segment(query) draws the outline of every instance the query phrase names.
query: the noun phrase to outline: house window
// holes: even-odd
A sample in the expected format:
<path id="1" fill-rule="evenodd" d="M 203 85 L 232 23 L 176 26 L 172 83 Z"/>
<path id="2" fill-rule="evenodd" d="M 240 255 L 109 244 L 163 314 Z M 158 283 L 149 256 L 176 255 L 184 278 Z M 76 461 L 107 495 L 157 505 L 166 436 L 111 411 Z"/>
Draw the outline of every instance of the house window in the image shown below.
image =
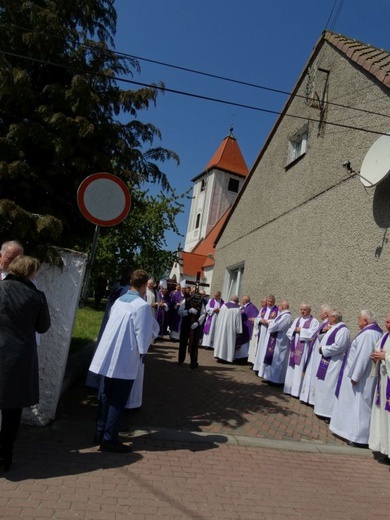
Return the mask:
<path id="1" fill-rule="evenodd" d="M 229 180 L 228 187 L 228 191 L 235 192 L 233 193 L 238 193 L 239 186 L 239 182 L 237 179 L 231 178 Z"/>
<path id="2" fill-rule="evenodd" d="M 227 274 L 226 296 L 226 300 L 229 300 L 232 296 L 236 295 L 240 295 L 242 285 L 244 270 L 244 264 L 233 268 L 227 269 Z"/>
<path id="3" fill-rule="evenodd" d="M 308 136 L 308 130 L 307 125 L 298 132 L 290 139 L 288 149 L 288 164 L 289 164 L 295 161 L 306 153 Z"/>
<path id="4" fill-rule="evenodd" d="M 196 220 L 195 229 L 198 229 L 200 224 L 200 219 L 201 215 L 199 212 L 196 217 Z"/>

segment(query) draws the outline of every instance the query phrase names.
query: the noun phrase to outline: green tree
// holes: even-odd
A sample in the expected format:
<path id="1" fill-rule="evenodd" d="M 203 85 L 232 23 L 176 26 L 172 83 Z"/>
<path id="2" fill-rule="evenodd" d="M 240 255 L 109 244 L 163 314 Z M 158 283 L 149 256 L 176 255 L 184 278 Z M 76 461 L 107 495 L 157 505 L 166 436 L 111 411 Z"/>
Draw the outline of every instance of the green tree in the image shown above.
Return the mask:
<path id="1" fill-rule="evenodd" d="M 174 192 L 168 196 L 161 193 L 157 196 L 149 195 L 147 191 L 139 190 L 133 190 L 132 194 L 133 202 L 131 211 L 126 219 L 120 224 L 113 228 L 101 228 L 96 250 L 96 256 L 93 268 L 93 281 L 99 272 L 105 272 L 111 281 L 121 274 L 123 268 L 127 267 L 144 269 L 157 279 L 166 276 L 174 260 L 174 253 L 167 251 L 164 236 L 165 230 L 169 228 L 178 233 L 175 221 L 176 215 L 183 210 L 181 201 L 182 195 L 178 196 Z"/>
<path id="2" fill-rule="evenodd" d="M 155 105 L 162 83 L 156 84 L 158 88 L 120 89 L 117 77 L 130 77 L 140 70 L 136 60 L 119 56 L 112 50 L 116 27 L 116 13 L 113 0 L 1 0 L 0 12 L 0 197 L 13 201 L 24 210 L 36 214 L 54 216 L 62 222 L 64 230 L 58 243 L 62 246 L 85 249 L 93 234 L 93 227 L 81 216 L 76 203 L 77 188 L 84 178 L 95 172 L 104 171 L 116 174 L 126 182 L 133 193 L 137 194 L 145 182 L 157 183 L 168 195 L 171 190 L 169 181 L 159 165 L 168 160 L 180 161 L 175 153 L 160 146 L 154 146 L 154 140 L 161 140 L 161 133 L 153 124 L 139 120 L 139 113 Z M 175 209 L 165 204 L 162 222 L 169 226 L 174 226 Z M 136 241 L 139 230 L 139 222 L 133 220 L 131 237 Z M 150 212 L 146 202 L 138 205 L 146 212 Z M 120 227 L 110 235 L 119 237 Z M 144 253 L 144 247 L 140 244 L 138 252 Z M 149 200 L 153 210 L 156 201 Z M 142 222 L 141 208 L 138 220 Z"/>

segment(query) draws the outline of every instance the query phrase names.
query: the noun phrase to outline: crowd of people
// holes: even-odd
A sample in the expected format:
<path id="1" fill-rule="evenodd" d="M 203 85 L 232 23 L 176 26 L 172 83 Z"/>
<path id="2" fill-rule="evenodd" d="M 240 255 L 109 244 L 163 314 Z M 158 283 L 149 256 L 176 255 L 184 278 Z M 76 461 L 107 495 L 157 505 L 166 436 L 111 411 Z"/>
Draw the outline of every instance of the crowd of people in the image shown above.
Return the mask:
<path id="1" fill-rule="evenodd" d="M 362 309 L 358 315 L 359 333 L 353 338 L 339 310 L 326 304 L 320 306 L 318 320 L 312 313 L 311 305 L 302 303 L 298 317 L 292 317 L 288 301 L 283 300 L 277 305 L 273 294 L 263 299 L 258 309 L 246 294 L 240 300 L 236 294 L 224 303 L 218 290 L 211 299 L 202 294 L 201 306 L 196 307 L 191 304 L 191 295 L 195 288 L 177 287 L 175 291 L 180 291 L 182 301 L 171 299 L 167 290 L 163 305 L 166 329 L 160 327 L 160 336 L 173 335 L 169 323 L 177 309 L 179 319 L 175 320 L 174 334 L 179 336 L 180 343 L 178 364 L 184 364 L 186 345 L 190 344 L 191 360 L 190 369 L 199 366 L 193 359 L 193 352 L 198 346 L 212 350 L 216 361 L 222 363 L 238 363 L 248 365 L 259 378 L 271 385 L 280 386 L 284 392 L 311 406 L 316 416 L 327 423 L 332 433 L 346 441 L 349 446 L 371 448 L 379 462 L 389 463 L 390 439 L 390 314 L 386 319 L 384 335 L 371 309 Z M 189 339 L 191 328 L 198 331 L 197 335 Z M 158 290 L 155 301 L 159 301 Z"/>
<path id="2" fill-rule="evenodd" d="M 326 304 L 320 306 L 318 319 L 313 315 L 310 304 L 302 303 L 298 317 L 292 317 L 287 299 L 277 304 L 273 295 L 263 298 L 259 308 L 252 303 L 249 295 L 231 297 L 225 303 L 219 290 L 211 298 L 196 284 L 190 286 L 184 282 L 173 286 L 163 279 L 158 287 L 145 270 L 128 271 L 111 293 L 89 373 L 93 385 L 99 388 L 99 407 L 96 428 L 96 439 L 101 451 L 131 452 L 131 446 L 123 444 L 118 437 L 120 418 L 125 407 L 131 407 L 132 395 L 137 387 L 142 400 L 143 366 L 146 353 L 157 337 L 179 342 L 177 364 L 183 365 L 189 352 L 191 371 L 198 368 L 198 347 L 211 350 L 217 362 L 245 364 L 266 383 L 282 387 L 284 392 L 313 407 L 313 412 L 328 424 L 331 431 L 352 446 L 372 448 L 379 462 L 389 463 L 390 445 L 390 313 L 386 318 L 384 334 L 371 310 L 361 310 L 358 315 L 359 332 L 353 339 L 339 309 Z M 50 326 L 50 317 L 44 293 L 38 290 L 34 282 L 40 261 L 24 255 L 23 246 L 14 240 L 3 244 L 0 253 L 1 282 L 0 287 L 0 357 L 0 408 L 2 415 L 0 438 L 0 465 L 9 470 L 12 464 L 13 446 L 18 432 L 23 408 L 39 401 L 37 350 L 37 333 L 44 333 Z"/>

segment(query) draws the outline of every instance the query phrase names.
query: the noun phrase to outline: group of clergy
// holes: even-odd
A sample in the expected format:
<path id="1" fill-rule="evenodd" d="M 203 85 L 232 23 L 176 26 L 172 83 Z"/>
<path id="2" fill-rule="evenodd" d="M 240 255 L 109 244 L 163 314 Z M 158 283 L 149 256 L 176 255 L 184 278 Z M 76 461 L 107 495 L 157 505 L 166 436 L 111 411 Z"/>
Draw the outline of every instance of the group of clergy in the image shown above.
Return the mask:
<path id="1" fill-rule="evenodd" d="M 218 291 L 205 307 L 206 318 L 202 344 L 206 348 L 213 348 L 215 357 L 220 362 L 249 363 L 257 375 L 268 383 L 283 386 L 284 393 L 289 394 L 312 406 L 316 415 L 327 423 L 332 433 L 346 440 L 349 445 L 357 447 L 371 447 L 379 462 L 389 463 L 390 443 L 390 314 L 385 323 L 387 331 L 384 335 L 371 310 L 361 310 L 358 317 L 359 333 L 351 340 L 349 329 L 343 321 L 341 312 L 327 305 L 321 305 L 319 321 L 312 315 L 310 304 L 300 305 L 300 315 L 293 320 L 287 300 L 281 301 L 277 307 L 273 294 L 263 299 L 259 310 L 250 300 L 250 296 L 243 296 L 240 303 L 236 295 L 224 304 Z"/>

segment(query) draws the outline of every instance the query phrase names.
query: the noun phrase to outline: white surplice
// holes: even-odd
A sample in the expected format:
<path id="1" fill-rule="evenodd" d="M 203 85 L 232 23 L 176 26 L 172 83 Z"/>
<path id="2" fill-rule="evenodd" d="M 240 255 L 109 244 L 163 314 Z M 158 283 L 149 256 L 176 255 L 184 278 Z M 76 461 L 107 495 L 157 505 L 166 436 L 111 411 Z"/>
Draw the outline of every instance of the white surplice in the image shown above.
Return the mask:
<path id="1" fill-rule="evenodd" d="M 241 310 L 239 306 L 230 308 L 225 304 L 221 307 L 216 326 L 214 340 L 214 357 L 230 362 L 233 362 L 235 353 L 236 340 L 237 334 L 242 333 L 242 323 Z"/>
<path id="2" fill-rule="evenodd" d="M 325 333 L 319 332 L 316 336 L 313 343 L 311 352 L 309 360 L 307 364 L 305 372 L 303 376 L 301 391 L 299 398 L 302 402 L 307 403 L 314 406 L 315 402 L 315 387 L 316 375 L 318 367 L 321 357 L 319 350 L 320 342 Z M 321 322 L 321 327 L 325 327 L 329 323 L 327 318 Z"/>
<path id="3" fill-rule="evenodd" d="M 132 302 L 116 300 L 111 310 L 110 316 L 91 363 L 89 370 L 93 373 L 113 378 L 133 380 L 137 377 L 142 360 L 141 356 L 147 353 L 149 346 L 158 333 L 158 324 L 153 316 L 151 307 L 143 298 L 137 297 Z"/>
<path id="4" fill-rule="evenodd" d="M 365 328 L 362 332 L 355 337 L 351 344 L 349 352 L 344 355 L 348 355 L 343 375 L 338 398 L 336 396 L 329 428 L 333 433 L 343 438 L 356 443 L 363 444 L 367 444 L 369 436 L 371 412 L 376 380 L 375 376 L 371 374 L 372 363 L 370 357 L 377 343 L 381 336 L 381 332 Z M 358 383 L 353 385 L 352 380 Z"/>
<path id="5" fill-rule="evenodd" d="M 340 328 L 341 323 L 337 323 L 324 335 L 320 343 L 323 356 L 329 359 L 329 363 L 324 381 L 316 377 L 315 388 L 315 400 L 314 413 L 322 417 L 331 418 L 335 399 L 335 390 L 344 354 L 350 343 L 350 330 L 346 327 Z M 336 327 L 338 329 L 334 340 L 331 345 L 326 345 L 329 337 Z M 320 354 L 319 362 L 315 370 L 316 374 L 322 357 Z"/>
<path id="6" fill-rule="evenodd" d="M 369 444 L 370 449 L 388 456 L 390 455 L 390 412 L 385 409 L 387 381 L 390 376 L 390 336 L 389 334 L 383 346 L 383 350 L 386 351 L 386 355 L 385 360 L 378 362 L 375 368 L 378 370 L 380 379 L 379 385 L 380 401 L 379 405 L 376 404 L 376 394 L 375 394 L 373 403 L 370 427 Z M 375 350 L 380 350 L 381 339 L 376 345 Z"/>
<path id="7" fill-rule="evenodd" d="M 255 319 L 253 323 L 253 330 L 252 337 L 249 344 L 248 355 L 248 361 L 249 363 L 254 364 L 255 359 L 257 351 L 259 338 L 259 324 L 258 320 Z"/>
<path id="8" fill-rule="evenodd" d="M 222 304 L 222 300 L 211 299 L 214 301 L 214 307 L 211 307 L 210 304 L 211 300 L 207 303 L 205 308 L 205 312 L 207 316 L 212 316 L 211 321 L 210 328 L 208 333 L 203 333 L 202 346 L 212 348 L 214 348 L 214 341 L 216 325 L 218 318 L 219 314 L 216 312 L 214 312 L 214 309 L 220 309 Z"/>
<path id="9" fill-rule="evenodd" d="M 269 337 L 268 330 L 268 326 L 264 325 L 260 323 L 260 319 L 270 320 L 277 316 L 271 316 L 274 306 L 270 307 L 267 306 L 264 316 L 262 318 L 261 313 L 262 309 L 260 309 L 258 317 L 254 319 L 258 322 L 259 330 L 259 337 L 256 355 L 254 361 L 253 370 L 260 372 L 262 368 L 264 358 Z"/>
<path id="10" fill-rule="evenodd" d="M 271 333 L 277 333 L 275 347 L 271 366 L 263 363 L 258 375 L 268 381 L 279 384 L 284 383 L 289 357 L 289 347 L 290 341 L 286 334 L 292 323 L 292 317 L 290 311 L 284 309 L 275 319 L 271 321 L 268 327 L 268 339 Z"/>
<path id="11" fill-rule="evenodd" d="M 299 398 L 301 392 L 303 377 L 303 373 L 309 350 L 309 344 L 316 330 L 319 326 L 319 321 L 311 316 L 303 317 L 301 316 L 296 318 L 291 326 L 286 333 L 288 338 L 290 339 L 290 351 L 291 349 L 291 341 L 294 341 L 295 347 L 299 341 L 304 341 L 304 349 L 301 358 L 300 364 L 292 366 L 288 365 L 283 392 Z M 301 329 L 299 334 L 294 333 L 295 327 L 300 327 Z M 305 323 L 311 319 L 310 327 L 304 328 Z"/>

